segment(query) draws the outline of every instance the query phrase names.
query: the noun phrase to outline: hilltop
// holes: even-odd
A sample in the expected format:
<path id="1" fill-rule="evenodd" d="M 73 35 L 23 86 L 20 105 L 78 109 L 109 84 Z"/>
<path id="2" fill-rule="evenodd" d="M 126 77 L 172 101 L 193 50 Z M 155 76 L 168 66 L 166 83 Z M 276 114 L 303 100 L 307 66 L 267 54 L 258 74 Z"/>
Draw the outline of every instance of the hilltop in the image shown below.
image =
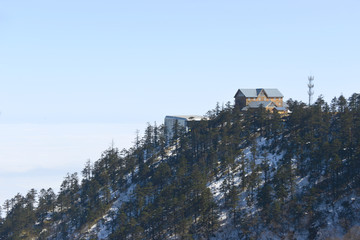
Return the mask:
<path id="1" fill-rule="evenodd" d="M 6 214 L 0 225 L 0 239 L 215 239 L 353 239 L 359 237 L 360 215 L 360 94 L 354 94 L 348 99 L 341 96 L 328 104 L 320 96 L 314 105 L 308 106 L 301 102 L 291 100 L 287 102 L 290 115 L 280 115 L 277 110 L 269 111 L 262 107 L 242 111 L 229 103 L 209 111 L 204 119 L 193 123 L 190 131 L 175 124 L 171 140 L 167 139 L 165 126 L 147 125 L 144 136 L 137 138 L 132 148 L 121 150 L 111 147 L 103 152 L 99 160 L 94 163 L 87 162 L 82 172 L 81 181 L 77 173 L 67 174 L 57 195 L 52 189 L 30 190 L 26 196 L 18 195 L 4 203 L 3 210 Z"/>

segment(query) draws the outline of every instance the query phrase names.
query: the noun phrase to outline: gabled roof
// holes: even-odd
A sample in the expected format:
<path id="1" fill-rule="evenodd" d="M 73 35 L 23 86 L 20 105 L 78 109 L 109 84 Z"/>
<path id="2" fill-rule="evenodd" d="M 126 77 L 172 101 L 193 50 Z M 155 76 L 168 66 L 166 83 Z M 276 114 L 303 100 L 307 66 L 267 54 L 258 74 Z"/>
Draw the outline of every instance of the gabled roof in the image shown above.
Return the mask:
<path id="1" fill-rule="evenodd" d="M 238 89 L 238 90 L 234 97 L 235 97 L 239 94 L 243 95 L 247 98 L 256 98 L 260 94 L 262 90 L 264 91 L 267 97 L 283 97 L 283 96 L 279 90 L 277 89 L 261 88 L 257 88 L 259 89 Z"/>
<path id="2" fill-rule="evenodd" d="M 251 102 L 247 105 L 251 108 L 256 108 L 260 107 L 261 104 L 263 108 L 268 107 L 270 107 L 268 106 L 274 105 L 275 108 L 277 106 L 271 101 L 254 101 L 252 102 Z"/>
<path id="3" fill-rule="evenodd" d="M 247 106 L 242 109 L 242 110 L 246 110 L 250 108 L 259 108 L 261 105 L 263 108 L 270 107 L 276 107 L 276 105 L 271 101 L 252 101 L 254 102 L 250 102 Z"/>
<path id="4" fill-rule="evenodd" d="M 279 111 L 286 111 L 289 110 L 285 107 L 276 107 L 275 109 Z"/>
<path id="5" fill-rule="evenodd" d="M 257 89 L 239 89 L 235 95 L 235 97 L 239 94 L 243 95 L 248 98 L 249 97 L 257 97 L 258 95 Z"/>
<path id="6" fill-rule="evenodd" d="M 283 97 L 283 96 L 279 90 L 277 89 L 264 89 L 265 92 L 268 97 Z"/>

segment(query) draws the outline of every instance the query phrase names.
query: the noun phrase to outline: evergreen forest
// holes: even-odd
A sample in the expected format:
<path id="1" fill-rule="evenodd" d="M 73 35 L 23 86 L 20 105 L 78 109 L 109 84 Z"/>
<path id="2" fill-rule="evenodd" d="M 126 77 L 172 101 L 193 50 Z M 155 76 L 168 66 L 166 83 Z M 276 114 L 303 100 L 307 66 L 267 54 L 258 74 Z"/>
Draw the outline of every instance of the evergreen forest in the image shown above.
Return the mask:
<path id="1" fill-rule="evenodd" d="M 85 163 L 81 173 L 67 173 L 57 193 L 50 188 L 38 190 L 30 189 L 26 195 L 19 194 L 1 204 L 0 231 L 0 240 L 35 239 L 109 239 L 150 240 L 175 239 L 333 239 L 360 239 L 360 94 L 354 94 L 347 99 L 343 96 L 336 97 L 328 104 L 321 95 L 311 106 L 298 101 L 288 100 L 289 114 L 281 116 L 276 110 L 270 112 L 261 107 L 255 110 L 241 111 L 229 103 L 222 106 L 218 104 L 204 116 L 202 121 L 194 122 L 187 131 L 178 124 L 174 126 L 172 139 L 168 140 L 165 125 L 148 124 L 143 136 L 137 135 L 131 148 L 121 150 L 112 146 L 105 150 L 97 161 Z"/>

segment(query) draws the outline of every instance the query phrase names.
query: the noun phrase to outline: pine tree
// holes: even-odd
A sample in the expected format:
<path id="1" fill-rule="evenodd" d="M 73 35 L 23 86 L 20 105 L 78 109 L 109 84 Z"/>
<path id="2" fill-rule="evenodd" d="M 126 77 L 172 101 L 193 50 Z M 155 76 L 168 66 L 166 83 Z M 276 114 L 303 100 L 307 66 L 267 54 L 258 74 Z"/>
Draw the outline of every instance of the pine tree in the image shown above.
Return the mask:
<path id="1" fill-rule="evenodd" d="M 83 170 L 82 171 L 83 181 L 89 181 L 91 179 L 92 175 L 92 166 L 91 161 L 92 160 L 88 159 Z"/>

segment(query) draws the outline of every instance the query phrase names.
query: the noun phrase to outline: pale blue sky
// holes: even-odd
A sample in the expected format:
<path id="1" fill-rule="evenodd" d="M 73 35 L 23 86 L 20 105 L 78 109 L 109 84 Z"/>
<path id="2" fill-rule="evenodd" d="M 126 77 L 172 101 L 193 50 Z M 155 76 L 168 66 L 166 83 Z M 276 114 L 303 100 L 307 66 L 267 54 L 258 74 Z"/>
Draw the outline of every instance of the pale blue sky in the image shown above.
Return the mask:
<path id="1" fill-rule="evenodd" d="M 95 153 L 93 149 L 110 145 L 112 138 L 119 148 L 130 146 L 136 128 L 142 130 L 147 122 L 162 122 L 166 114 L 204 114 L 218 102 L 233 101 L 233 96 L 238 88 L 253 88 L 262 87 L 279 88 L 286 98 L 307 101 L 307 75 L 315 75 L 315 98 L 322 93 L 327 101 L 342 93 L 347 97 L 360 88 L 360 1 L 352 1 L 168 1 L 117 1 L 113 0 L 93 1 L 72 0 L 54 1 L 16 1 L 0 0 L 0 119 L 1 129 L 15 129 L 2 131 L 0 151 L 1 179 L 16 179 L 20 172 L 34 181 L 34 187 L 38 188 L 46 170 L 57 172 L 54 182 L 60 182 L 67 172 L 79 171 L 87 157 L 96 160 L 104 148 Z M 0 202 L 23 190 L 20 183 L 10 192 L 0 191 Z M 28 150 L 26 154 L 9 157 L 11 148 Z M 83 144 L 84 139 L 94 139 L 95 135 L 100 143 Z M 53 148 L 47 145 L 52 139 L 60 139 Z M 68 146 L 81 146 L 76 153 L 76 147 L 70 151 Z M 64 131 L 71 131 L 77 138 L 70 134 L 63 136 Z M 58 161 L 66 158 L 63 165 L 59 166 Z M 42 135 L 36 135 L 37 131 L 47 131 Z M 97 126 L 107 126 L 103 130 Z M 27 131 L 30 125 L 33 130 Z M 56 155 L 60 158 L 48 157 Z"/>

